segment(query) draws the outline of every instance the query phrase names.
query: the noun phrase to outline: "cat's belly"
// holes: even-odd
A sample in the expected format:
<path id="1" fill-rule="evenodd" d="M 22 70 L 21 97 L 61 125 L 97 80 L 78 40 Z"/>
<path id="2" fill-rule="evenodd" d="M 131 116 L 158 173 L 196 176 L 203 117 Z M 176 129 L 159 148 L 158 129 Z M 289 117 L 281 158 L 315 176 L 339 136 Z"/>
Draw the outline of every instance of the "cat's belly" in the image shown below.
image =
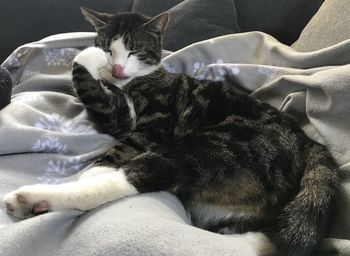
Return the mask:
<path id="1" fill-rule="evenodd" d="M 233 226 L 240 221 L 248 220 L 254 218 L 254 219 L 258 218 L 258 210 L 251 207 L 229 206 L 222 206 L 209 203 L 199 202 L 190 204 L 187 208 L 187 211 L 190 216 L 192 224 L 200 228 L 211 230 L 218 226 L 224 227 L 226 225 L 231 225 Z"/>
<path id="2" fill-rule="evenodd" d="M 184 200 L 184 204 L 194 226 L 216 232 L 221 228 L 219 227 L 231 226 L 233 231 L 239 233 L 254 228 L 256 223 L 260 226 L 263 219 L 270 215 L 268 209 L 267 198 L 263 192 L 261 186 L 251 179 L 248 181 L 242 176 L 231 181 L 225 179 L 226 184 L 223 186 L 205 187 L 200 190 L 193 193 Z"/>
<path id="3" fill-rule="evenodd" d="M 192 223 L 196 226 L 202 228 L 204 228 L 210 225 L 226 221 L 233 218 L 233 217 L 237 217 L 238 218 L 246 215 L 248 213 L 240 212 L 234 212 L 230 210 L 225 207 L 212 204 L 204 203 L 193 203 L 195 204 L 191 204 L 188 208 L 188 212 L 190 215 Z"/>

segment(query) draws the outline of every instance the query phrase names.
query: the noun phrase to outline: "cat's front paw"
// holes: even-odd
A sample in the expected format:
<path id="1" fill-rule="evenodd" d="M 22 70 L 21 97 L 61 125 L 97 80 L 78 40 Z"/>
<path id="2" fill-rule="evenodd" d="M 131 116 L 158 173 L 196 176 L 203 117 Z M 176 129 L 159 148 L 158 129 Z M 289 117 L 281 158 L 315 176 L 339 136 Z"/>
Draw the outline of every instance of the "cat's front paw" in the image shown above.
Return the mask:
<path id="1" fill-rule="evenodd" d="M 23 219 L 27 218 L 47 212 L 50 210 L 50 205 L 49 200 L 45 199 L 45 195 L 39 185 L 35 185 L 31 186 L 25 186 L 15 191 L 11 192 L 4 196 L 3 202 L 9 215 L 10 215 L 19 219 Z"/>
<path id="2" fill-rule="evenodd" d="M 87 70 L 95 80 L 101 79 L 100 74 L 100 70 L 105 68 L 108 64 L 108 60 L 107 60 L 105 52 L 101 49 L 96 47 L 90 47 L 82 51 L 75 57 L 74 62 L 82 66 L 87 69 Z"/>
<path id="3" fill-rule="evenodd" d="M 99 69 L 99 76 L 101 80 L 107 81 L 113 84 L 118 84 L 119 81 L 114 77 L 113 76 L 111 71 L 107 68 L 103 68 Z"/>

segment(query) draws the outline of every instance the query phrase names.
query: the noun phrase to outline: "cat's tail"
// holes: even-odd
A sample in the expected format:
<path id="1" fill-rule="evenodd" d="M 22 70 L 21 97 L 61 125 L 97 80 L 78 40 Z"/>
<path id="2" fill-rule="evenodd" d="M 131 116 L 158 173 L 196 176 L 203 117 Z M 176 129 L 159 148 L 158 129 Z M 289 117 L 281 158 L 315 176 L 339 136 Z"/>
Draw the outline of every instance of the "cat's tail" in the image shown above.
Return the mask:
<path id="1" fill-rule="evenodd" d="M 338 170 L 333 159 L 324 146 L 314 143 L 306 153 L 306 167 L 300 183 L 300 190 L 292 201 L 285 206 L 279 220 L 279 232 L 277 238 L 277 244 L 284 256 L 299 255 L 297 256 L 309 255 L 325 233 L 331 212 L 335 205 L 335 197 L 339 188 L 339 179 Z"/>

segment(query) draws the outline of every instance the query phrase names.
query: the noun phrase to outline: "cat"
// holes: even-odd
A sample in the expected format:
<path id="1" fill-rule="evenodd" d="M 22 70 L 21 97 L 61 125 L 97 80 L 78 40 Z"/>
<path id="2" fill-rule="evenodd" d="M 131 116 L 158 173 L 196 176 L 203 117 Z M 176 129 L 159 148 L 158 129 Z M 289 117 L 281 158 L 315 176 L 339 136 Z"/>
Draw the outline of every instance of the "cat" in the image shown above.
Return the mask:
<path id="1" fill-rule="evenodd" d="M 161 67 L 162 37 L 169 20 L 169 13 L 164 13 L 152 18 L 132 13 L 108 14 L 82 8 L 85 17 L 94 27 L 97 33 L 95 45 L 84 50 L 75 57 L 73 67 L 73 87 L 76 95 L 88 110 L 89 115 L 100 131 L 114 136 L 118 143 L 95 163 L 93 167 L 82 175 L 78 181 L 56 185 L 41 184 L 22 187 L 6 195 L 4 201 L 9 214 L 21 219 L 51 211 L 70 209 L 91 210 L 105 203 L 125 197 L 147 192 L 168 191 L 179 198 L 190 215 L 193 225 L 217 233 L 226 234 L 251 232 L 263 232 L 273 241 L 279 255 L 310 255 L 325 234 L 338 191 L 339 177 L 337 165 L 325 147 L 308 138 L 293 119 L 267 104 L 263 103 L 220 82 L 204 80 L 200 81 L 185 75 L 168 73 Z"/>

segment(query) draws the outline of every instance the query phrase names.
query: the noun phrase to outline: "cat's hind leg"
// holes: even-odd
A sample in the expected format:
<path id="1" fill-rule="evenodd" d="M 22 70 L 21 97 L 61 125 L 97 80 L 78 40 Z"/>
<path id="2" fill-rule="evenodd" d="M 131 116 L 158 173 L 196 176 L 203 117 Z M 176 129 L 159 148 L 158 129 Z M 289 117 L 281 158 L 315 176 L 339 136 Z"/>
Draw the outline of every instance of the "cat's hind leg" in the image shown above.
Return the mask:
<path id="1" fill-rule="evenodd" d="M 105 203 L 138 193 L 137 189 L 128 181 L 123 169 L 112 171 L 113 167 L 107 172 L 101 173 L 101 167 L 93 167 L 89 174 L 99 172 L 98 175 L 87 176 L 75 182 L 53 185 L 41 185 L 43 184 L 24 186 L 15 191 L 10 192 L 5 196 L 3 201 L 9 214 L 17 218 L 22 219 L 30 217 L 49 211 L 53 211 L 69 209 L 88 210 L 95 208 Z"/>
<path id="2" fill-rule="evenodd" d="M 36 212 L 36 205 L 45 206 L 45 211 L 53 211 L 69 209 L 89 210 L 97 207 L 101 205 L 124 197 L 146 192 L 167 191 L 174 191 L 183 184 L 188 184 L 195 182 L 188 173 L 181 173 L 185 170 L 179 165 L 180 160 L 175 158 L 168 158 L 154 152 L 145 152 L 134 158 L 121 168 L 117 165 L 110 163 L 110 167 L 96 166 L 89 170 L 90 175 L 87 174 L 77 181 L 73 182 L 54 185 L 34 185 L 22 187 L 15 191 L 11 192 L 5 196 L 4 203 L 9 214 L 18 218 L 27 218 L 42 213 L 43 208 Z"/>
<path id="3" fill-rule="evenodd" d="M 84 172 L 79 176 L 79 180 L 84 179 L 91 177 L 97 176 L 103 174 L 110 173 L 116 171 L 116 169 L 111 167 L 101 166 L 96 166 Z"/>

